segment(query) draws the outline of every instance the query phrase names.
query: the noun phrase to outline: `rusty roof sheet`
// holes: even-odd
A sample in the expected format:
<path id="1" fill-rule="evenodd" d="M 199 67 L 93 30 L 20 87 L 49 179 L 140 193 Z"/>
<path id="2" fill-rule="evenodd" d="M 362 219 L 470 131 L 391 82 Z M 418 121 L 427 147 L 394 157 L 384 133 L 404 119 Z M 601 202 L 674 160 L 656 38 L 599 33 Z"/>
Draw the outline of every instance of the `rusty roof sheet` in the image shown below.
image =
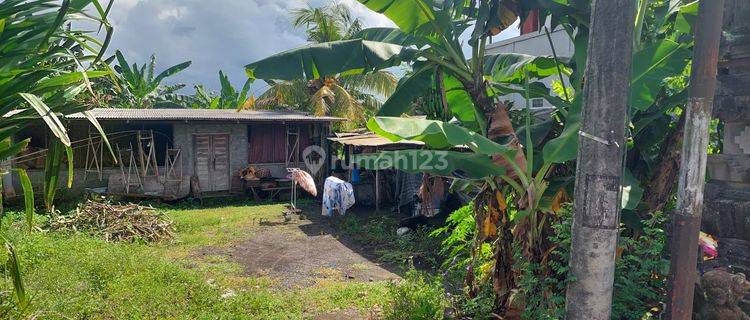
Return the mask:
<path id="1" fill-rule="evenodd" d="M 225 109 L 130 109 L 108 108 L 97 108 L 89 111 L 97 120 L 122 120 L 145 121 L 230 121 L 234 122 L 277 121 L 304 122 L 328 122 L 343 121 L 347 119 L 335 117 L 320 117 L 300 112 L 267 110 L 240 111 Z M 66 116 L 70 119 L 86 119 L 82 113 L 76 113 Z"/>
<path id="2" fill-rule="evenodd" d="M 356 146 L 378 147 L 385 146 L 395 146 L 412 147 L 423 146 L 424 142 L 406 140 L 395 142 L 372 133 L 343 133 L 341 134 L 337 134 L 338 137 L 328 138 L 328 140 L 340 143 L 345 145 Z"/>

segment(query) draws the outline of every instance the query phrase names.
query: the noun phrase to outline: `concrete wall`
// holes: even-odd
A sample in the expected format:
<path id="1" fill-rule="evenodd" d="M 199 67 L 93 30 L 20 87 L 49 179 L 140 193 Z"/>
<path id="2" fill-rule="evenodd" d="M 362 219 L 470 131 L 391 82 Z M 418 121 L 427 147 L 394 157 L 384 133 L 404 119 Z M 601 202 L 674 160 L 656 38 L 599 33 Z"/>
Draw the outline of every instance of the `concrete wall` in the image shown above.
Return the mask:
<path id="1" fill-rule="evenodd" d="M 236 191 L 242 187 L 238 172 L 248 166 L 248 154 L 249 150 L 248 133 L 248 127 L 254 124 L 250 123 L 223 122 L 203 122 L 172 122 L 172 134 L 173 148 L 181 148 L 182 176 L 187 177 L 194 175 L 194 161 L 193 136 L 197 134 L 228 134 L 230 139 L 229 153 L 230 179 L 230 185 L 232 190 Z M 77 198 L 84 194 L 86 188 L 94 188 L 107 187 L 109 176 L 117 176 L 121 174 L 119 166 L 104 168 L 101 181 L 96 173 L 89 173 L 85 180 L 83 168 L 75 168 L 72 189 L 67 189 L 67 166 L 63 165 L 59 180 L 60 191 L 58 193 L 58 199 L 72 199 Z M 28 169 L 27 171 L 36 193 L 41 194 L 43 190 L 44 174 L 43 169 Z M 274 177 L 283 177 L 287 175 L 285 163 L 269 163 L 265 164 L 252 164 L 257 168 L 268 168 Z M 21 195 L 22 191 L 17 175 L 12 172 L 12 183 L 17 195 Z M 76 153 L 76 163 L 82 165 L 85 160 L 85 147 Z M 326 124 L 312 124 L 321 126 L 323 135 L 327 134 Z M 291 167 L 307 168 L 302 163 L 290 164 Z M 165 168 L 159 167 L 159 171 L 162 175 Z M 279 142 L 281 144 L 285 144 L 284 140 Z M 105 158 L 109 156 L 105 152 Z M 160 159 L 159 164 L 163 164 Z"/>
<path id="2" fill-rule="evenodd" d="M 488 45 L 486 51 L 488 55 L 503 53 L 517 53 L 535 56 L 554 56 L 546 35 L 544 32 L 535 32 L 523 35 Z M 569 58 L 573 56 L 574 52 L 574 45 L 567 34 L 563 29 L 558 29 L 550 34 L 556 52 L 559 58 Z M 519 94 L 513 94 L 503 97 L 504 100 L 512 102 L 514 106 L 513 109 L 521 109 L 525 108 L 526 102 L 524 97 Z M 558 75 L 541 80 L 551 89 L 553 81 L 559 81 Z M 554 108 L 551 104 L 546 101 L 542 101 L 542 108 Z M 566 84 L 569 85 L 568 79 L 566 78 Z"/>
<path id="3" fill-rule="evenodd" d="M 189 122 L 187 123 L 175 123 L 173 127 L 173 139 L 175 148 L 181 148 L 183 169 L 182 176 L 193 176 L 195 171 L 194 164 L 194 153 L 193 136 L 197 134 L 228 134 L 230 143 L 229 149 L 230 185 L 232 189 L 237 189 L 240 187 L 238 175 L 238 171 L 247 166 L 248 154 L 247 123 L 197 123 Z"/>

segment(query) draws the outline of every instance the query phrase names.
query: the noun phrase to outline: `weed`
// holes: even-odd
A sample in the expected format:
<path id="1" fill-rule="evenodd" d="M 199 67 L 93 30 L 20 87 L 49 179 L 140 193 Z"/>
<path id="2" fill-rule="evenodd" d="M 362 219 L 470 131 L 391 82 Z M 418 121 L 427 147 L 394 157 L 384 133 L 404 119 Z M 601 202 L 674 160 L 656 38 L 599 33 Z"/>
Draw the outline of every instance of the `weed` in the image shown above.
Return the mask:
<path id="1" fill-rule="evenodd" d="M 445 317 L 445 312 L 449 305 L 443 286 L 441 277 L 435 276 L 431 276 L 424 272 L 411 268 L 406 274 L 405 279 L 400 282 L 393 282 L 389 285 L 388 290 L 392 299 L 388 307 L 385 311 L 385 315 L 386 319 L 421 319 L 425 320 L 442 319 Z"/>

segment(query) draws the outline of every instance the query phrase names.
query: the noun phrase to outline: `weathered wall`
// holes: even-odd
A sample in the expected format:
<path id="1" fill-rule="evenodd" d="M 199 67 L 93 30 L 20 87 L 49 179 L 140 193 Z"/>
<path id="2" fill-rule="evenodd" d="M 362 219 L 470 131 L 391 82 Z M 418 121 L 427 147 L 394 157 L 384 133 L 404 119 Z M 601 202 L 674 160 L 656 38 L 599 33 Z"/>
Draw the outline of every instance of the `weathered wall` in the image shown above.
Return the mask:
<path id="1" fill-rule="evenodd" d="M 195 171 L 194 162 L 194 143 L 193 136 L 197 134 L 228 134 L 230 143 L 229 150 L 229 156 L 230 176 L 232 180 L 230 184 L 233 190 L 240 187 L 237 171 L 247 166 L 247 149 L 248 145 L 247 134 L 247 124 L 237 123 L 202 123 L 188 122 L 186 123 L 175 123 L 173 129 L 173 137 L 175 148 L 180 148 L 182 156 L 183 176 L 193 176 Z"/>
<path id="2" fill-rule="evenodd" d="M 229 157 L 230 175 L 231 179 L 230 184 L 232 190 L 236 191 L 242 187 L 238 172 L 248 166 L 248 154 L 249 150 L 248 135 L 248 126 L 252 126 L 252 123 L 221 122 L 204 122 L 176 122 L 172 123 L 171 137 L 168 137 L 172 142 L 174 148 L 181 148 L 182 175 L 187 178 L 194 174 L 194 163 L 193 136 L 197 134 L 226 134 L 230 136 Z M 86 147 L 76 149 L 76 162 L 77 166 L 75 170 L 72 189 L 67 189 L 67 170 L 63 169 L 60 173 L 58 199 L 73 199 L 82 196 L 87 188 L 96 188 L 107 187 L 109 177 L 121 174 L 120 166 L 104 167 L 101 181 L 96 173 L 89 173 L 85 180 L 82 166 L 85 161 Z M 32 182 L 35 192 L 41 193 L 43 189 L 44 173 L 42 169 L 28 169 L 27 171 Z M 268 163 L 266 164 L 252 164 L 257 168 L 266 168 L 270 169 L 274 177 L 283 177 L 287 175 L 285 163 Z M 18 195 L 22 194 L 19 181 L 16 175 L 12 173 L 12 184 Z M 320 135 L 325 136 L 328 132 L 325 124 L 312 124 L 320 127 Z M 72 130 L 78 133 L 81 137 L 85 137 L 85 126 Z M 157 155 L 159 159 L 158 163 L 163 166 L 163 150 Z M 306 168 L 303 162 L 288 165 L 294 167 Z M 320 137 L 316 137 L 315 144 L 319 144 L 325 140 Z M 159 169 L 160 174 L 164 174 L 164 169 L 161 165 Z M 285 140 L 276 142 L 285 146 Z M 122 141 L 114 141 L 112 145 L 119 144 Z M 109 156 L 105 150 L 105 158 L 109 159 Z M 128 146 L 126 141 L 121 147 Z M 278 123 L 279 127 L 286 124 Z M 111 165 L 107 159 L 107 166 Z M 110 128 L 113 124 L 108 124 Z"/>
<path id="3" fill-rule="evenodd" d="M 704 262 L 711 269 L 716 264 L 726 267 L 733 271 L 750 275 L 750 262 L 748 258 L 750 250 L 750 0 L 725 0 L 724 19 L 725 23 L 721 46 L 717 92 L 715 100 L 714 116 L 724 122 L 723 154 L 709 155 L 707 167 L 711 180 L 706 184 L 702 220 L 702 230 L 717 236 L 719 241 L 719 259 Z M 740 304 L 744 311 L 750 314 L 750 294 Z"/>

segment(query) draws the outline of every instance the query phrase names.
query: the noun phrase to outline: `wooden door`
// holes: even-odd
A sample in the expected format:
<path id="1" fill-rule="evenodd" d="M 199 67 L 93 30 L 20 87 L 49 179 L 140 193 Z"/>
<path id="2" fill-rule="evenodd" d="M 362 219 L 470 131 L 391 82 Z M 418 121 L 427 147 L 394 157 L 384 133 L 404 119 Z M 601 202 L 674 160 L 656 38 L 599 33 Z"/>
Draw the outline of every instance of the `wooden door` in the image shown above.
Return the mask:
<path id="1" fill-rule="evenodd" d="M 213 157 L 211 176 L 213 191 L 225 191 L 230 189 L 229 156 L 229 135 L 211 135 L 211 142 Z"/>
<path id="2" fill-rule="evenodd" d="M 207 192 L 214 191 L 225 191 L 230 189 L 229 158 L 229 136 L 222 134 L 203 134 L 194 136 L 195 164 L 195 173 L 199 180 L 201 191 Z"/>

